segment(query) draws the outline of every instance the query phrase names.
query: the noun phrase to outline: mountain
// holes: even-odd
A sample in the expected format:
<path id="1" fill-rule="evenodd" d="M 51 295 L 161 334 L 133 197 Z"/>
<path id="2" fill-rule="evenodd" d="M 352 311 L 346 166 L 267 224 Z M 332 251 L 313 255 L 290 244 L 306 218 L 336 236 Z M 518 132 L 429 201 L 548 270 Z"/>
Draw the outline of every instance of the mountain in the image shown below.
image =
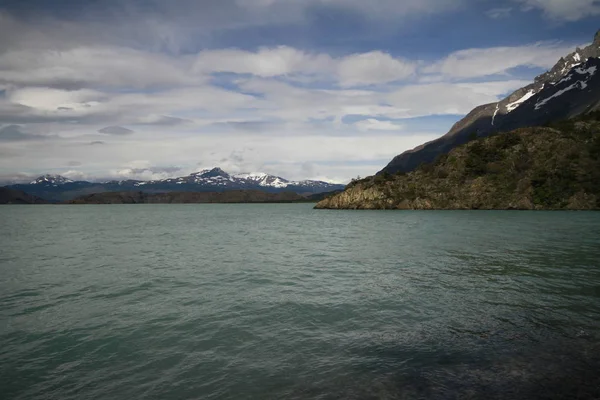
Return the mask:
<path id="1" fill-rule="evenodd" d="M 0 187 L 0 204 L 46 204 L 46 201 L 36 196 L 30 195 L 22 191 L 8 188 L 4 187 Z"/>
<path id="2" fill-rule="evenodd" d="M 47 174 L 39 177 L 30 183 L 30 185 L 35 185 L 56 186 L 61 185 L 74 182 L 73 181 L 62 176 L 58 175 L 51 175 Z"/>
<path id="3" fill-rule="evenodd" d="M 45 175 L 40 177 L 28 184 L 12 185 L 8 187 L 15 189 L 53 201 L 61 201 L 70 200 L 81 196 L 106 192 L 117 192 L 140 191 L 147 193 L 182 192 L 220 192 L 234 190 L 259 190 L 271 193 L 291 192 L 303 195 L 315 194 L 343 189 L 345 185 L 340 185 L 319 181 L 290 181 L 280 177 L 262 173 L 251 173 L 232 175 L 219 168 L 214 168 L 193 173 L 182 177 L 148 181 L 132 180 L 113 181 L 103 182 L 73 181 L 58 175 Z"/>
<path id="4" fill-rule="evenodd" d="M 68 204 L 177 204 L 200 203 L 276 203 L 305 201 L 305 198 L 295 193 L 290 192 L 270 193 L 258 190 L 232 190 L 221 192 L 176 192 L 160 193 L 128 192 L 107 192 L 83 196 L 66 202 Z"/>
<path id="5" fill-rule="evenodd" d="M 523 127 L 538 126 L 576 116 L 586 112 L 600 109 L 600 31 L 597 32 L 592 44 L 583 49 L 579 49 L 565 57 L 561 58 L 551 70 L 535 78 L 533 83 L 517 90 L 501 101 L 477 107 L 452 127 L 448 133 L 439 138 L 396 156 L 380 173 L 410 172 L 423 163 L 430 163 L 442 154 L 477 137 L 485 137 L 498 132 L 504 132 Z"/>
<path id="6" fill-rule="evenodd" d="M 410 173 L 382 174 L 351 183 L 344 192 L 319 202 L 315 208 L 342 209 L 518 209 L 535 210 L 554 209 L 600 210 L 600 110 L 586 115 L 552 124 L 548 127 L 521 128 L 514 131 L 496 134 L 486 138 L 480 138 L 452 150 L 446 155 L 440 156 L 434 163 L 422 165 Z"/>

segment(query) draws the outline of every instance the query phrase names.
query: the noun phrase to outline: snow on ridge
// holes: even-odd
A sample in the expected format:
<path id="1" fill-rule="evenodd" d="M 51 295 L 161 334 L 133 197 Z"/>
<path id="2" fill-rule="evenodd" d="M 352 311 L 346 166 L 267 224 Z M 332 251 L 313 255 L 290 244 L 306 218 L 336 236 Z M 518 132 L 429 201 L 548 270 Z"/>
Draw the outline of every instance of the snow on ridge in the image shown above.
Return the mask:
<path id="1" fill-rule="evenodd" d="M 497 103 L 496 106 L 496 108 L 494 113 L 492 117 L 492 121 L 491 124 L 493 127 L 495 119 L 495 118 L 498 112 L 499 108 L 499 103 Z"/>
<path id="2" fill-rule="evenodd" d="M 524 102 L 536 94 L 537 93 L 533 90 L 529 90 L 526 94 L 519 99 L 513 102 L 506 105 L 507 110 L 509 113 L 513 111 L 517 108 Z"/>
<path id="3" fill-rule="evenodd" d="M 60 175 L 52 175 L 48 174 L 39 177 L 29 183 L 32 184 L 41 184 L 43 183 L 52 184 L 55 186 L 58 184 L 63 184 L 75 182 L 72 180 L 64 177 Z"/>
<path id="4" fill-rule="evenodd" d="M 569 86 L 564 89 L 560 90 L 551 96 L 547 98 L 536 103 L 535 108 L 537 110 L 538 110 L 545 105 L 552 99 L 558 97 L 563 94 L 571 90 L 576 89 L 584 89 L 587 87 L 587 83 L 583 81 L 578 81 L 573 84 Z"/>
<path id="5" fill-rule="evenodd" d="M 250 172 L 252 173 L 242 173 L 234 175 L 235 178 L 244 179 L 263 179 L 269 175 L 265 173 L 254 172 Z"/>
<path id="6" fill-rule="evenodd" d="M 249 173 L 241 173 L 233 176 L 237 179 L 245 180 L 249 180 L 256 183 L 260 186 L 265 187 L 270 187 L 283 188 L 289 186 L 290 182 L 282 178 L 264 173 L 258 172 L 253 172 Z"/>
<path id="7" fill-rule="evenodd" d="M 586 69 L 580 68 L 576 68 L 575 71 L 576 72 L 579 74 L 586 75 L 590 75 L 590 76 L 594 75 L 597 69 L 597 67 L 595 66 L 591 66 Z"/>

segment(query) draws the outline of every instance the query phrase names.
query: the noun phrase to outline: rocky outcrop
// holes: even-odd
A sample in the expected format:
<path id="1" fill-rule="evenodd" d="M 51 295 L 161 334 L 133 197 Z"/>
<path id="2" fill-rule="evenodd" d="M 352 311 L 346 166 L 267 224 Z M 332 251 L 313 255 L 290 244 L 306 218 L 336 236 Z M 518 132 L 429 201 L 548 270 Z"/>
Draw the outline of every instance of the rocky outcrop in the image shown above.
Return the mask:
<path id="1" fill-rule="evenodd" d="M 477 107 L 459 121 L 442 137 L 396 156 L 380 173 L 410 172 L 423 163 L 430 163 L 441 154 L 446 154 L 452 149 L 478 137 L 485 137 L 500 132 L 504 132 L 523 127 L 537 126 L 575 116 L 600 108 L 600 30 L 596 35 L 592 44 L 576 51 L 560 59 L 552 69 L 534 79 L 533 83 L 517 90 L 499 102 L 487 104 Z"/>
<path id="2" fill-rule="evenodd" d="M 341 193 L 325 199 L 317 204 L 316 208 L 325 209 L 508 209 L 541 210 L 569 209 L 585 210 L 600 209 L 600 111 L 577 119 L 560 122 L 550 127 L 524 128 L 476 140 L 451 150 L 449 154 L 439 157 L 436 162 L 424 165 L 409 173 L 383 174 L 353 182 Z"/>

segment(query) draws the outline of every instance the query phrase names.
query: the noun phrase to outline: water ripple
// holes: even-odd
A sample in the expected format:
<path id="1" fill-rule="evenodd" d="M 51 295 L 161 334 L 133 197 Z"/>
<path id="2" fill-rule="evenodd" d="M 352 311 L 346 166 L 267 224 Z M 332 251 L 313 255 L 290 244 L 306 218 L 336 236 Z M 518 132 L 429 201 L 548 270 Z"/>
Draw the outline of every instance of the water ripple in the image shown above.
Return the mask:
<path id="1" fill-rule="evenodd" d="M 0 254 L 0 383 L 4 399 L 84 398 L 211 399 L 441 399 L 456 398 L 515 399 L 600 397 L 600 225 L 600 213 L 466 212 L 316 212 L 307 205 L 127 205 L 88 207 L 0 207 L 0 218 L 6 222 Z"/>

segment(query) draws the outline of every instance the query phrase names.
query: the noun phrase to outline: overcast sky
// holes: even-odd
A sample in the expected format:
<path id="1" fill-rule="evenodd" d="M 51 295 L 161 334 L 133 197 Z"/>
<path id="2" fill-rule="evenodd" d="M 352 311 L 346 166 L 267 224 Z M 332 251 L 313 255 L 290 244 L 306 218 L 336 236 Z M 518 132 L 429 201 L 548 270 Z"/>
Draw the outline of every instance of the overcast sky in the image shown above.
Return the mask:
<path id="1" fill-rule="evenodd" d="M 268 172 L 291 179 L 320 179 L 343 182 L 358 175 L 367 176 L 383 168 L 393 156 L 446 133 L 452 124 L 477 105 L 495 101 L 524 85 L 578 45 L 588 44 L 599 27 L 600 4 L 594 0 L 117 0 L 0 0 L 0 180 L 57 172 L 74 179 L 134 178 L 141 179 L 172 177 L 215 166 L 230 172 Z"/>

